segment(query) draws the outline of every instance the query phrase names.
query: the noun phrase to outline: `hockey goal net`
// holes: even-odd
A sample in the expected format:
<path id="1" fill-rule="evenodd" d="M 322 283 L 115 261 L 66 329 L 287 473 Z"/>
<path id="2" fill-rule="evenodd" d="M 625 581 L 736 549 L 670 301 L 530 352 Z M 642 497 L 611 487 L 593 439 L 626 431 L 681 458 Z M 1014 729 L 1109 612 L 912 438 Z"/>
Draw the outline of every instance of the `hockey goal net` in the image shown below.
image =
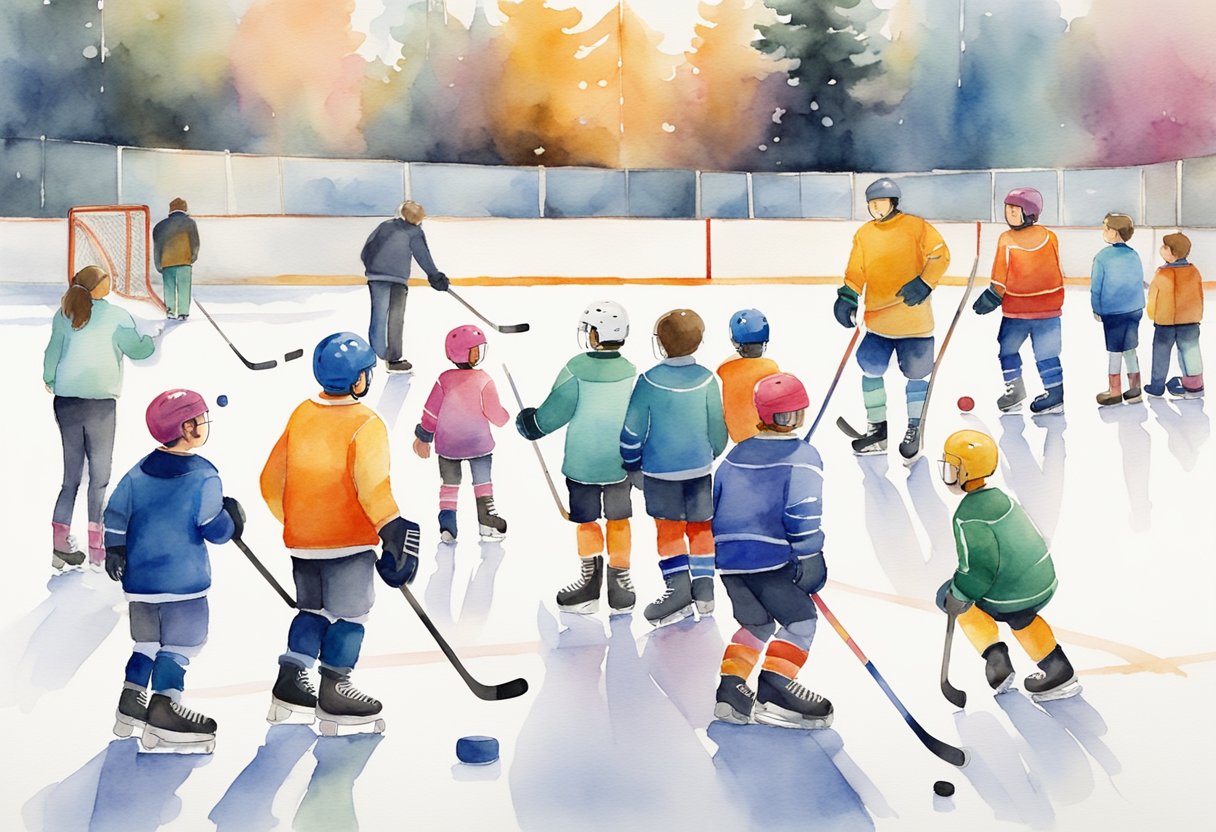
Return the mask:
<path id="1" fill-rule="evenodd" d="M 80 269 L 92 265 L 102 267 L 111 277 L 111 291 L 122 297 L 151 302 L 164 309 L 163 301 L 153 288 L 150 276 L 150 217 L 148 205 L 110 205 L 106 206 L 80 206 L 69 209 L 68 282 Z"/>

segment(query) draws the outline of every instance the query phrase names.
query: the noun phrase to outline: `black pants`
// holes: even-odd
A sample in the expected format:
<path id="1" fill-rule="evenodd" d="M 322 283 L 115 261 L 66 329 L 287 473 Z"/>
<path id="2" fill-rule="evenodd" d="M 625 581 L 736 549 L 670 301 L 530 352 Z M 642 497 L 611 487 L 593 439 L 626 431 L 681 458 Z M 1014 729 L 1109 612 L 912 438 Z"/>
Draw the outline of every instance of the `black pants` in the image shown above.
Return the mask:
<path id="1" fill-rule="evenodd" d="M 403 353 L 403 336 L 404 318 L 408 289 L 408 285 L 380 280 L 370 280 L 368 284 L 371 300 L 371 310 L 369 330 L 369 340 L 377 356 L 383 360 L 391 362 L 401 360 Z"/>
<path id="2" fill-rule="evenodd" d="M 55 396 L 53 404 L 54 414 L 60 431 L 63 449 L 63 476 L 61 488 L 54 508 L 53 519 L 57 523 L 70 524 L 86 461 L 88 465 L 87 509 L 89 522 L 100 523 L 111 470 L 116 424 L 116 401 L 112 399 L 90 399 Z"/>

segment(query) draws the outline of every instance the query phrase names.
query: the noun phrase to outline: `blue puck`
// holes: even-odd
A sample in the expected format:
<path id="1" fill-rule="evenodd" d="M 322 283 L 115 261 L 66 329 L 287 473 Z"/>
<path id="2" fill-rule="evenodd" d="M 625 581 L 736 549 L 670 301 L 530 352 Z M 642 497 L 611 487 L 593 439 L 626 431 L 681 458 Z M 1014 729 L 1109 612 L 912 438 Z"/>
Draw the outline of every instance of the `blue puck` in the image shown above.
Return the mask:
<path id="1" fill-rule="evenodd" d="M 484 736 L 469 736 L 460 738 L 456 744 L 456 756 L 460 762 L 471 765 L 486 765 L 499 760 L 499 743 L 496 738 Z"/>
<path id="2" fill-rule="evenodd" d="M 225 395 L 219 395 L 216 400 L 219 407 L 226 407 L 228 404 L 228 397 Z"/>

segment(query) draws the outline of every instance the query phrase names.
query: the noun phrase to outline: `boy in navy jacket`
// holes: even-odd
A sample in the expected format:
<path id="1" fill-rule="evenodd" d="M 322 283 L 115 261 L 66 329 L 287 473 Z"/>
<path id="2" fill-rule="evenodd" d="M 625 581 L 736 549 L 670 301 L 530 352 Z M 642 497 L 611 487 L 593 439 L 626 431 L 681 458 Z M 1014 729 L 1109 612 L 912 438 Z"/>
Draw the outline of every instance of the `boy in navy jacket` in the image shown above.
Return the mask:
<path id="1" fill-rule="evenodd" d="M 128 736 L 139 727 L 144 749 L 209 754 L 214 748 L 216 721 L 179 704 L 187 665 L 206 641 L 209 617 L 207 595 L 212 580 L 206 542 L 223 543 L 241 534 L 245 515 L 236 499 L 223 496 L 219 474 L 211 463 L 193 453 L 209 439 L 208 406 L 195 391 L 176 389 L 159 394 L 145 412 L 148 429 L 160 445 L 121 478 L 105 509 L 106 571 L 113 580 L 120 580 L 129 603 L 129 617 L 134 649 L 128 662 L 114 728 L 116 735 Z M 144 698 L 150 683 L 153 694 L 149 702 Z"/>

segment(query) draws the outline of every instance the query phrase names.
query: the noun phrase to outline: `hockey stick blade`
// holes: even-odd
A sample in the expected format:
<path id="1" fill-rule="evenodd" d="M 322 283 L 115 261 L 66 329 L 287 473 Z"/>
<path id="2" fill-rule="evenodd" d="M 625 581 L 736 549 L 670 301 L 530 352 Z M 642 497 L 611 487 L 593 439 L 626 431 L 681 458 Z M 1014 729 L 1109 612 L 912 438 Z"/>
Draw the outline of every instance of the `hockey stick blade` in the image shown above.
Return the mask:
<path id="1" fill-rule="evenodd" d="M 289 352 L 284 355 L 284 361 L 290 361 L 298 359 L 303 356 L 303 348 L 298 348 L 294 350 Z"/>
<path id="2" fill-rule="evenodd" d="M 528 684 L 524 678 L 517 678 L 498 685 L 485 685 L 471 676 L 453 650 L 434 625 L 406 585 L 401 585 L 400 590 L 408 602 L 454 668 L 472 692 L 480 699 L 488 701 L 498 701 L 516 698 L 527 692 Z"/>
<path id="3" fill-rule="evenodd" d="M 195 296 L 194 303 L 200 310 L 242 363 L 248 368 L 252 370 L 265 370 L 275 368 L 278 364 L 277 360 L 271 360 L 259 362 L 252 362 L 247 359 L 231 341 L 210 315 L 200 301 Z"/>
<path id="4" fill-rule="evenodd" d="M 506 325 L 501 326 L 494 323 L 487 318 L 449 287 L 446 291 L 449 295 L 455 299 L 467 309 L 475 316 L 499 333 L 508 334 L 524 333 L 530 330 L 530 324 L 525 323 Z"/>
<path id="5" fill-rule="evenodd" d="M 949 682 L 948 676 L 956 617 L 955 615 L 949 615 L 944 643 L 940 680 L 940 688 L 943 695 L 951 704 L 960 709 L 965 707 L 968 695 L 963 691 L 956 688 Z"/>
<path id="6" fill-rule="evenodd" d="M 853 427 L 842 417 L 838 417 L 836 424 L 839 429 L 852 439 L 859 439 L 865 435 L 858 431 Z"/>
<path id="7" fill-rule="evenodd" d="M 542 453 L 535 441 L 528 442 L 533 448 L 556 506 L 564 520 L 569 520 L 569 514 L 558 493 L 546 464 Z M 524 408 L 523 401 L 513 378 L 505 363 L 502 364 L 503 369 L 513 393 L 518 406 L 521 412 Z"/>
<path id="8" fill-rule="evenodd" d="M 288 606 L 294 609 L 298 607 L 296 602 L 266 568 L 240 537 L 233 537 L 232 540 L 245 555 L 264 578 Z"/>

